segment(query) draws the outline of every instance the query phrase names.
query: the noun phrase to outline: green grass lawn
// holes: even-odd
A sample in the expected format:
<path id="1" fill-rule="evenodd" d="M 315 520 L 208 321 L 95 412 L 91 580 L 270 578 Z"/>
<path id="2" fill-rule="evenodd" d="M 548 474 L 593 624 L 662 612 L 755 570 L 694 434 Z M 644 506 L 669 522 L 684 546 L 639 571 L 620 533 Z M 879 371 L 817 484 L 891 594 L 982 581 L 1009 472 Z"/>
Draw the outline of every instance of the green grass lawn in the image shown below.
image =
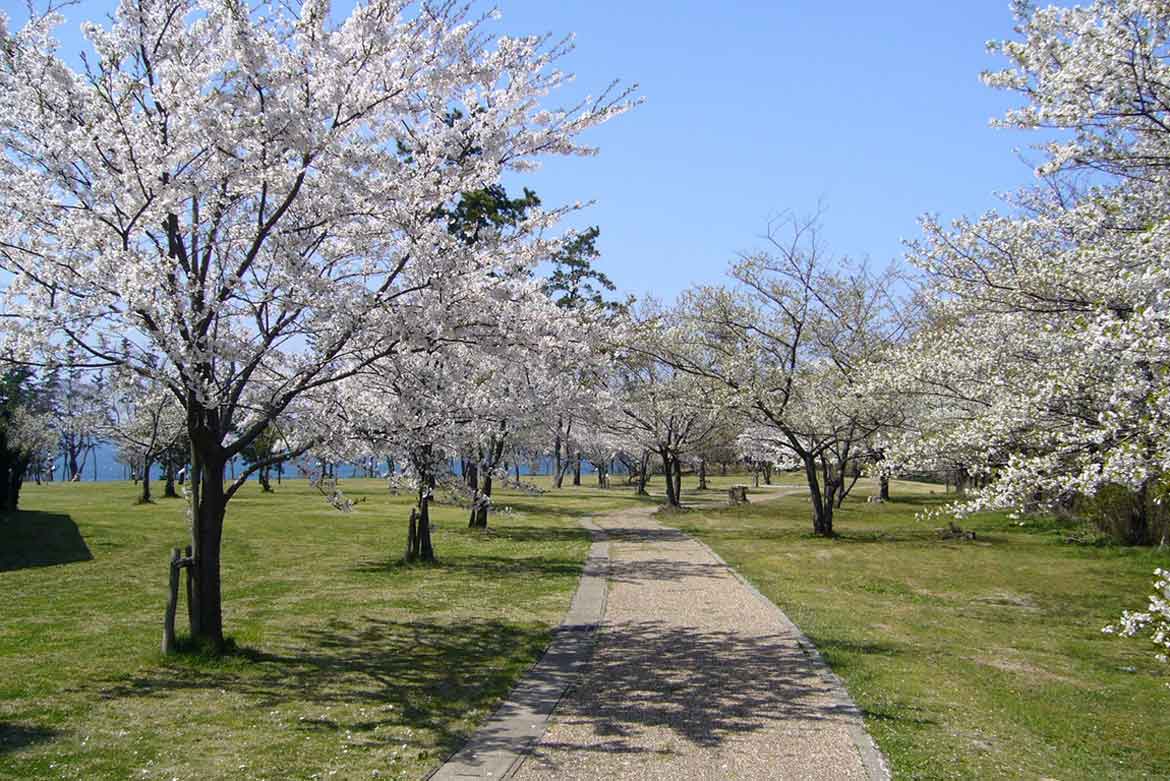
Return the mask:
<path id="1" fill-rule="evenodd" d="M 222 660 L 159 655 L 169 549 L 186 542 L 183 500 L 135 506 L 135 488 L 128 483 L 27 485 L 22 497 L 22 513 L 0 521 L 0 777 L 35 779 L 297 779 L 422 777 L 460 743 L 542 651 L 569 603 L 589 541 L 576 523 L 581 516 L 635 501 L 628 492 L 575 488 L 537 497 L 501 492 L 497 501 L 512 513 L 493 515 L 489 533 L 466 530 L 466 512 L 456 507 L 435 508 L 437 567 L 401 566 L 410 498 L 389 496 L 381 481 L 343 480 L 346 495 L 362 501 L 350 514 L 338 513 L 301 480 L 287 482 L 267 497 L 251 484 L 229 506 L 223 554 L 225 628 L 241 651 Z"/>
<path id="2" fill-rule="evenodd" d="M 962 524 L 977 533 L 976 541 L 943 541 L 929 522 L 915 521 L 916 511 L 943 500 L 941 486 L 894 483 L 895 502 L 878 506 L 863 503 L 874 487 L 862 484 L 835 519 L 839 539 L 812 538 L 808 500 L 798 496 L 740 508 L 675 515 L 668 520 L 703 539 L 774 601 L 812 638 L 865 713 L 867 726 L 890 761 L 897 779 L 1062 779 L 1170 778 L 1170 677 L 1143 642 L 1102 635 L 1100 627 L 1115 620 L 1122 609 L 1143 606 L 1155 566 L 1170 567 L 1170 554 L 1156 550 L 1072 545 L 1064 542 L 1068 532 L 1051 522 L 984 516 Z"/>

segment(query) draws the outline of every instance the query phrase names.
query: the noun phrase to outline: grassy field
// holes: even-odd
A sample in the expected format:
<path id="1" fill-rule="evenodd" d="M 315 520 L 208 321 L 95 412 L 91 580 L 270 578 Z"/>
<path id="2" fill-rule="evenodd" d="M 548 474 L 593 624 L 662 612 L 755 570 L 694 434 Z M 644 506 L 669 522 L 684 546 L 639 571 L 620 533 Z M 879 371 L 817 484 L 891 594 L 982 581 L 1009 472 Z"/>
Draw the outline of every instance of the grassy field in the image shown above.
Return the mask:
<path id="1" fill-rule="evenodd" d="M 184 542 L 185 524 L 182 499 L 135 507 L 135 488 L 127 483 L 28 485 L 22 497 L 23 513 L 0 521 L 0 777 L 34 779 L 278 779 L 421 778 L 456 746 L 541 652 L 571 597 L 589 540 L 576 524 L 582 515 L 635 501 L 627 492 L 572 489 L 540 497 L 503 493 L 498 501 L 513 512 L 493 516 L 490 533 L 467 530 L 464 510 L 441 506 L 435 511 L 438 567 L 402 566 L 409 498 L 389 496 L 381 481 L 344 481 L 346 495 L 362 501 L 349 515 L 336 512 L 301 481 L 287 482 L 267 497 L 250 485 L 229 507 L 224 546 L 225 626 L 241 650 L 225 658 L 161 657 L 159 649 L 169 549 Z"/>
<path id="2" fill-rule="evenodd" d="M 915 521 L 916 511 L 943 500 L 940 486 L 894 484 L 895 501 L 881 506 L 862 503 L 873 487 L 862 485 L 835 518 L 839 539 L 813 539 L 807 500 L 797 496 L 744 508 L 673 515 L 669 521 L 702 538 L 789 614 L 817 645 L 866 715 L 867 724 L 900 779 L 1061 779 L 1170 778 L 1170 692 L 1166 667 L 1152 660 L 1148 644 L 1101 635 L 1100 628 L 1126 608 L 1141 607 L 1151 585 L 1154 566 L 1170 567 L 1170 553 L 1151 550 L 1066 544 L 1067 531 L 1052 522 L 985 516 L 962 525 L 977 532 L 975 541 L 942 541 L 931 523 Z"/>

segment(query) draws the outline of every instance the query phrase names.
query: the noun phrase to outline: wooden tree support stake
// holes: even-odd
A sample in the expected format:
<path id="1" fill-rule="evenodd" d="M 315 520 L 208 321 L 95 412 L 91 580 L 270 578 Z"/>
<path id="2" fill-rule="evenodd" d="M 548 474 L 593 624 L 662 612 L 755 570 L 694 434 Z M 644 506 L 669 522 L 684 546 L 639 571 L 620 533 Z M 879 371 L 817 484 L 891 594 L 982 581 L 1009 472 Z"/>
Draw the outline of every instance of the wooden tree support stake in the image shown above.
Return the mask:
<path id="1" fill-rule="evenodd" d="M 405 557 L 405 561 L 412 562 L 416 560 L 418 556 L 419 542 L 417 523 L 417 510 L 412 508 L 409 520 L 408 535 Z"/>
<path id="2" fill-rule="evenodd" d="M 189 545 L 186 549 L 187 556 L 180 556 L 180 548 L 172 548 L 169 564 L 169 583 L 168 598 L 164 620 L 164 633 L 161 646 L 161 650 L 164 655 L 172 654 L 175 650 L 176 645 L 175 626 L 175 619 L 178 601 L 179 571 L 184 568 L 189 569 L 192 564 L 191 549 Z M 187 584 L 188 602 L 190 601 L 191 583 L 189 575 Z"/>

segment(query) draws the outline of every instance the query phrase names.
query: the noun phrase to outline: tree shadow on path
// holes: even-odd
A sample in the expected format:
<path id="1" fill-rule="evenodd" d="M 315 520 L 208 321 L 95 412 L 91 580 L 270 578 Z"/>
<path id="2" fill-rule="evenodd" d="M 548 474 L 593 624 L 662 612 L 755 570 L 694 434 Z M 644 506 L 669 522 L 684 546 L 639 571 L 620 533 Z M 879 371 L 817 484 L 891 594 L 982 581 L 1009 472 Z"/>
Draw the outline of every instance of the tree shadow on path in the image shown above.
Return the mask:
<path id="1" fill-rule="evenodd" d="M 792 639 L 781 635 L 760 636 L 731 631 L 702 631 L 655 621 L 635 621 L 608 625 L 602 630 L 589 667 L 572 693 L 559 704 L 556 717 L 573 731 L 576 725 L 586 725 L 589 733 L 578 742 L 542 741 L 539 751 L 558 750 L 615 753 L 652 753 L 660 750 L 639 739 L 641 732 L 658 728 L 699 747 L 715 747 L 738 737 L 774 727 L 781 721 L 786 730 L 811 729 L 827 721 L 859 720 L 857 707 L 838 698 L 838 692 L 821 673 L 821 669 Z M 499 746 L 483 745 L 484 751 L 508 747 L 503 741 Z"/>

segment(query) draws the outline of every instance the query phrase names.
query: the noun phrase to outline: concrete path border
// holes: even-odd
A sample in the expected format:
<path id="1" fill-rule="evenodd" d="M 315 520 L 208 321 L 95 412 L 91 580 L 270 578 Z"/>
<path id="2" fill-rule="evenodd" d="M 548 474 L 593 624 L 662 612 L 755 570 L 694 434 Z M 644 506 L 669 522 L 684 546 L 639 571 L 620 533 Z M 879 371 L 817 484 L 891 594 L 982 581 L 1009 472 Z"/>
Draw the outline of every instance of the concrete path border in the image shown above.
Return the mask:
<path id="1" fill-rule="evenodd" d="M 468 742 L 427 778 L 433 781 L 453 781 L 471 779 L 501 779 L 509 777 L 516 770 L 543 735 L 557 705 L 582 672 L 592 653 L 597 631 L 605 615 L 609 565 L 609 546 L 604 531 L 588 518 L 579 523 L 591 532 L 593 541 L 569 609 L 561 623 L 554 632 L 553 640 L 544 654 L 512 690 L 507 698 L 477 730 Z"/>

